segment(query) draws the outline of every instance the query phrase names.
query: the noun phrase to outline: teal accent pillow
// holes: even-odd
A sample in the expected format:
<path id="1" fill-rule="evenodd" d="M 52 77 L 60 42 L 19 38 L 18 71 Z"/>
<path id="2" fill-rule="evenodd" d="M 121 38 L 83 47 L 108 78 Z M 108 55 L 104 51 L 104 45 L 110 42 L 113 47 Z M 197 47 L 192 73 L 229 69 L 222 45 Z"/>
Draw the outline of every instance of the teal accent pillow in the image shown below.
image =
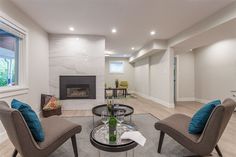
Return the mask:
<path id="1" fill-rule="evenodd" d="M 215 100 L 205 105 L 199 110 L 196 112 L 192 118 L 191 123 L 190 121 L 189 127 L 188 129 L 189 133 L 194 134 L 199 134 L 203 132 L 201 131 L 203 131 L 208 120 L 212 112 L 216 106 L 221 104 L 221 101 L 219 100 Z"/>
<path id="2" fill-rule="evenodd" d="M 43 142 L 45 137 L 42 126 L 41 127 L 41 122 L 39 120 L 38 116 L 36 114 L 29 105 L 14 99 L 13 100 L 11 103 L 11 107 L 20 111 L 26 122 L 35 140 L 35 141 L 39 142 Z"/>

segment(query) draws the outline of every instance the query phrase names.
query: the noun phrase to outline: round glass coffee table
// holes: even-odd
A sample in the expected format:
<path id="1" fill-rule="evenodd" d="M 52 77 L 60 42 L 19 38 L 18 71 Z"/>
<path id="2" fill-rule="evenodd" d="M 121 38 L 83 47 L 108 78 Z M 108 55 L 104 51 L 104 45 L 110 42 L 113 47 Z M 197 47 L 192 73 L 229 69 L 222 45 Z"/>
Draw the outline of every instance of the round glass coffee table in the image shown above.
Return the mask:
<path id="1" fill-rule="evenodd" d="M 119 110 L 124 110 L 126 118 L 128 116 L 130 116 L 130 123 L 132 120 L 132 115 L 134 112 L 134 111 L 133 107 L 127 105 L 121 104 L 115 104 L 114 107 L 114 109 Z M 95 122 L 94 118 L 94 115 L 97 116 L 101 117 L 102 112 L 105 110 L 107 110 L 107 104 L 102 104 L 104 105 L 99 105 L 92 108 L 93 118 L 93 127 L 94 125 L 94 120 Z"/>
<path id="2" fill-rule="evenodd" d="M 115 142 L 110 142 L 109 139 L 109 131 L 108 127 L 104 125 L 100 125 L 96 127 L 91 131 L 90 136 L 90 141 L 92 145 L 98 149 L 103 151 L 110 152 L 126 152 L 126 157 L 127 155 L 127 151 L 132 150 L 133 148 L 133 157 L 134 155 L 134 148 L 138 145 L 137 143 L 129 139 L 121 140 L 120 136 L 125 132 L 130 131 L 137 131 L 136 127 L 132 126 L 132 125 L 124 123 L 117 127 L 117 141 Z M 100 151 L 99 152 L 99 157 L 100 157 Z"/>

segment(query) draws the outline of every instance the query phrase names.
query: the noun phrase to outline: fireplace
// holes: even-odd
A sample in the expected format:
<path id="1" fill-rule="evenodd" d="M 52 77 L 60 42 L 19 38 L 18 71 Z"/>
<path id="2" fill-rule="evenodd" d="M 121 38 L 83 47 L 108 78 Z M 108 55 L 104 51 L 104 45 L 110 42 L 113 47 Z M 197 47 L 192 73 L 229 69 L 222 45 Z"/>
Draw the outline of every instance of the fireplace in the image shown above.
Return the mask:
<path id="1" fill-rule="evenodd" d="M 70 99 L 96 99 L 96 76 L 60 76 L 60 98 L 61 100 Z"/>
<path id="2" fill-rule="evenodd" d="M 66 89 L 67 91 L 66 96 L 69 98 L 89 98 L 89 86 L 88 84 L 84 84 L 74 85 L 68 84 L 70 85 L 67 85 Z"/>

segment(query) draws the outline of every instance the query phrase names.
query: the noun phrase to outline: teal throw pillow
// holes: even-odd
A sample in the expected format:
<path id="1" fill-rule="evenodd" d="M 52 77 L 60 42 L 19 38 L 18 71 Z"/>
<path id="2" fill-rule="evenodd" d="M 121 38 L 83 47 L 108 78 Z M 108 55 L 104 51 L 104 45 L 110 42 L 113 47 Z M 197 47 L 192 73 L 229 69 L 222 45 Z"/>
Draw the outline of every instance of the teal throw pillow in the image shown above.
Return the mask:
<path id="1" fill-rule="evenodd" d="M 221 104 L 221 101 L 219 100 L 215 100 L 205 105 L 199 110 L 196 112 L 192 118 L 188 129 L 189 133 L 194 134 L 201 134 L 204 129 L 207 122 L 212 112 L 216 106 Z"/>
<path id="2" fill-rule="evenodd" d="M 29 105 L 14 99 L 13 100 L 11 104 L 11 107 L 20 111 L 26 122 L 35 140 L 35 141 L 39 142 L 43 142 L 45 137 L 41 123 L 37 115 L 36 114 Z"/>

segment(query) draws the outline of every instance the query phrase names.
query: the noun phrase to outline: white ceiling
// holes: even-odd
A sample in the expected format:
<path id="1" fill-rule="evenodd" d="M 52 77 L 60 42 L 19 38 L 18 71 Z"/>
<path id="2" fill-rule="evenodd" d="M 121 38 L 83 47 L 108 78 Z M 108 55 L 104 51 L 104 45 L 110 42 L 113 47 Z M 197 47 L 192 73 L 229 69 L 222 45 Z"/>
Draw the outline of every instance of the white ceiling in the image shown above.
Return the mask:
<path id="1" fill-rule="evenodd" d="M 234 19 L 232 20 L 227 22 L 214 28 L 203 33 L 201 33 L 197 35 L 190 39 L 176 45 L 175 44 L 174 50 L 175 48 L 175 54 L 177 55 L 183 53 L 189 52 L 190 49 L 193 49 L 209 45 L 220 41 L 224 41 L 226 39 L 231 39 L 236 37 L 236 19 Z"/>
<path id="2" fill-rule="evenodd" d="M 106 50 L 113 51 L 120 54 L 128 54 L 132 53 L 131 47 L 135 47 L 136 50 L 140 49 L 144 44 L 153 39 L 168 39 L 214 13 L 234 1 L 235 0 L 11 0 L 30 16 L 48 32 L 51 33 L 66 34 L 71 33 L 68 29 L 69 25 L 75 27 L 73 34 L 83 34 L 102 35 L 106 37 Z M 152 30 L 156 30 L 157 34 L 152 38 L 149 33 Z M 112 34 L 110 30 L 114 27 L 118 29 L 117 34 Z"/>

